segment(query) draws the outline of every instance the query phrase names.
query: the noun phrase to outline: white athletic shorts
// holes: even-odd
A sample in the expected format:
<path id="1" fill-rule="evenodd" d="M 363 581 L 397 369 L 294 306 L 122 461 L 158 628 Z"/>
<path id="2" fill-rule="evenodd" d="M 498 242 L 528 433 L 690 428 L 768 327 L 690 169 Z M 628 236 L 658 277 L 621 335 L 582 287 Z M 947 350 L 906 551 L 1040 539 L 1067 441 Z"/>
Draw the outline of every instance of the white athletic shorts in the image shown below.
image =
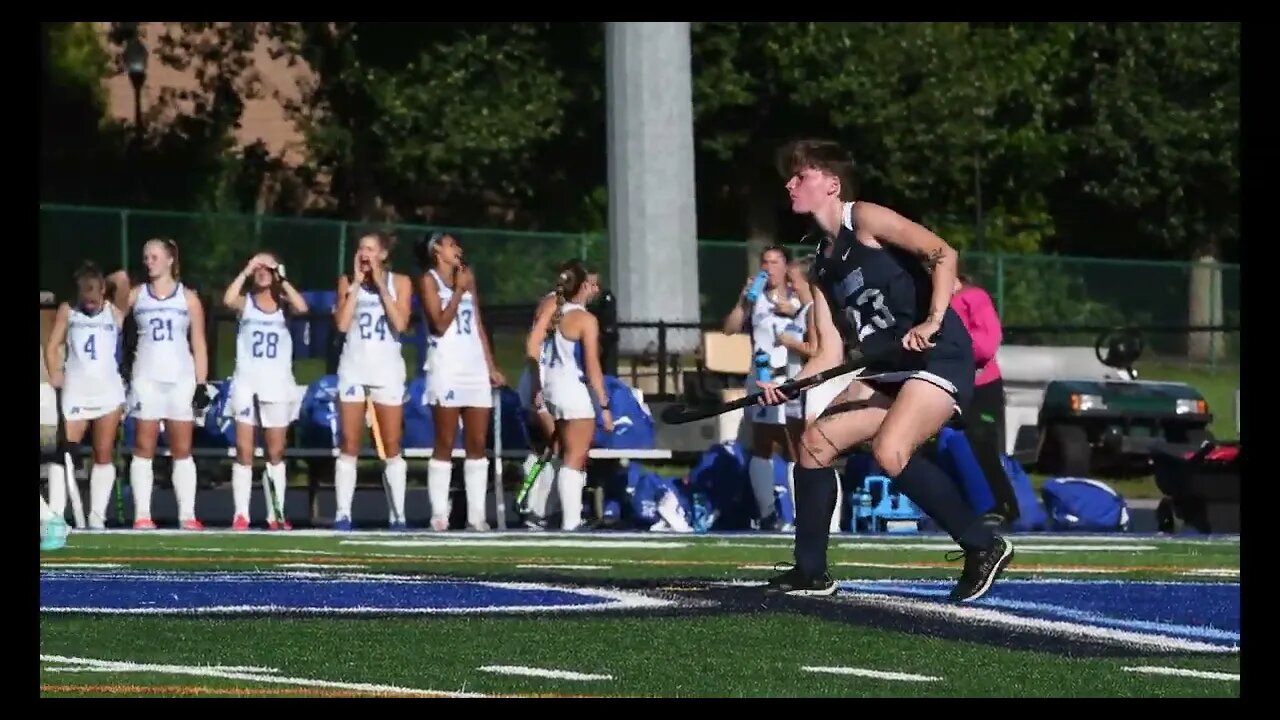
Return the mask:
<path id="1" fill-rule="evenodd" d="M 116 375 L 113 379 L 108 379 L 101 388 L 93 388 L 91 392 L 78 389 L 75 385 L 66 386 L 61 397 L 61 410 L 65 419 L 69 421 L 91 421 L 107 415 L 123 407 L 126 399 L 122 380 Z"/>
<path id="2" fill-rule="evenodd" d="M 193 402 L 196 386 L 194 376 L 190 379 L 177 382 L 160 382 L 137 377 L 133 380 L 129 393 L 129 413 L 134 419 L 148 421 L 167 420 L 177 422 L 189 422 L 194 420 Z"/>
<path id="3" fill-rule="evenodd" d="M 288 427 L 299 417 L 300 403 L 296 398 L 291 400 L 259 401 L 259 410 L 264 428 L 277 428 Z M 233 386 L 229 406 L 236 422 L 254 427 L 258 426 L 254 411 L 252 388 L 240 386 Z"/>
<path id="4" fill-rule="evenodd" d="M 591 393 L 585 384 L 577 381 L 551 382 L 545 390 L 545 395 L 547 410 L 555 420 L 594 419 L 598 413 L 592 398 Z"/>
<path id="5" fill-rule="evenodd" d="M 789 420 L 801 420 L 802 402 L 800 398 L 786 401 L 783 405 L 769 406 L 755 405 L 745 408 L 746 418 L 757 424 L 785 426 Z M 746 390 L 749 395 L 759 392 L 754 376 L 748 376 L 746 384 Z M 782 382 L 787 379 L 783 376 L 776 377 L 774 382 Z"/>
<path id="6" fill-rule="evenodd" d="M 369 386 L 348 381 L 340 375 L 338 379 L 338 394 L 337 401 L 342 402 L 364 402 L 367 395 L 374 404 L 388 406 L 404 405 L 405 385 L 403 381 L 376 386 Z"/>
<path id="7" fill-rule="evenodd" d="M 435 373 L 428 376 L 424 396 L 426 406 L 437 405 L 444 407 L 468 407 L 491 408 L 493 403 L 492 394 L 493 390 L 486 370 L 483 375 L 471 374 L 466 375 Z"/>
<path id="8" fill-rule="evenodd" d="M 832 402 L 838 396 L 846 389 L 855 378 L 856 372 L 851 372 L 830 379 L 806 391 L 803 396 L 804 414 L 806 420 L 818 417 Z"/>

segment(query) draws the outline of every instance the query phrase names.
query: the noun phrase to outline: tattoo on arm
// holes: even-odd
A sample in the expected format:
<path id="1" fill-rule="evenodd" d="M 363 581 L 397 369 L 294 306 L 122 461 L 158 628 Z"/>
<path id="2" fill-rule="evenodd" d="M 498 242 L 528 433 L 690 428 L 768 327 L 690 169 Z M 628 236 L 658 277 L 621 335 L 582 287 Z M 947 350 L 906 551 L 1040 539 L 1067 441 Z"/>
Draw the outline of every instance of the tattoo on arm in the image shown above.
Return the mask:
<path id="1" fill-rule="evenodd" d="M 923 253 L 925 266 L 930 270 L 932 270 L 942 263 L 945 255 L 945 250 L 942 248 L 937 248 L 933 250 Z"/>

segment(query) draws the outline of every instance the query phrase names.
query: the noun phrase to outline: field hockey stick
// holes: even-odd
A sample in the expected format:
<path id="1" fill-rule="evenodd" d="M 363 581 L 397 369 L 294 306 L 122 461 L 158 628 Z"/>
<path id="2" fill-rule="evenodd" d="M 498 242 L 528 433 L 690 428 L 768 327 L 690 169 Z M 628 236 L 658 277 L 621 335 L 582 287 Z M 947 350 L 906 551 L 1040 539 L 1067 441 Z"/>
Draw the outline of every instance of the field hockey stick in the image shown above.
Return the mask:
<path id="1" fill-rule="evenodd" d="M 283 513 L 283 501 L 276 490 L 270 471 L 271 464 L 267 454 L 265 435 L 260 408 L 260 398 L 255 392 L 252 396 L 252 401 L 256 425 L 255 434 L 255 441 L 262 445 L 264 456 L 264 461 L 262 479 L 267 492 L 268 500 L 272 505 L 277 524 L 281 529 L 285 528 L 285 517 Z"/>
<path id="2" fill-rule="evenodd" d="M 371 430 L 377 455 L 383 464 L 382 473 L 382 479 L 386 500 L 391 514 L 395 521 L 404 522 L 404 516 L 401 508 L 396 508 L 391 486 L 387 476 L 385 447 L 381 436 L 379 424 L 374 406 L 370 397 L 366 396 L 366 420 Z"/>
<path id="3" fill-rule="evenodd" d="M 58 450 L 63 467 L 67 495 L 71 502 L 75 526 L 78 530 L 86 527 L 85 517 L 77 480 L 75 476 L 75 466 L 73 458 L 71 445 L 66 436 L 66 421 L 62 409 L 62 392 L 59 388 L 54 395 L 58 413 L 57 444 Z"/>
<path id="4" fill-rule="evenodd" d="M 517 508 L 523 511 L 525 508 L 524 504 L 526 496 L 544 467 L 550 460 L 554 452 L 553 441 L 546 446 L 533 465 L 524 479 L 523 483 L 516 497 Z"/>
<path id="5" fill-rule="evenodd" d="M 894 357 L 905 351 L 898 342 L 883 343 L 869 352 L 856 347 L 846 352 L 847 361 L 834 367 L 804 378 L 785 382 L 775 389 L 785 397 L 794 398 L 802 391 L 837 377 L 864 369 L 868 365 Z M 683 424 L 719 415 L 756 404 L 764 393 L 753 393 L 737 399 L 708 406 L 692 407 L 683 403 L 676 403 L 665 408 L 659 416 L 665 424 Z M 860 375 L 861 379 L 871 379 L 876 376 Z"/>

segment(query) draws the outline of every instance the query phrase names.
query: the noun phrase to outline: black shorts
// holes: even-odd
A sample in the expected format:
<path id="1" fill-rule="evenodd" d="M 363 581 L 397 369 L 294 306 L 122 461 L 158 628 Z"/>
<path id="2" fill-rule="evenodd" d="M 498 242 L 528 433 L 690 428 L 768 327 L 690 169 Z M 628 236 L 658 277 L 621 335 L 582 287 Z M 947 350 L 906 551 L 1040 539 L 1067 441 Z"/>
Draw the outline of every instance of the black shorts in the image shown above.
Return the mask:
<path id="1" fill-rule="evenodd" d="M 957 412 L 964 413 L 972 402 L 976 369 L 971 352 L 957 351 L 952 348 L 937 347 L 931 350 L 925 360 L 923 368 L 907 370 L 892 370 L 885 372 L 868 372 L 872 377 L 862 381 L 870 387 L 894 398 L 902 386 L 908 379 L 920 379 L 935 385 L 950 393 L 955 401 Z"/>

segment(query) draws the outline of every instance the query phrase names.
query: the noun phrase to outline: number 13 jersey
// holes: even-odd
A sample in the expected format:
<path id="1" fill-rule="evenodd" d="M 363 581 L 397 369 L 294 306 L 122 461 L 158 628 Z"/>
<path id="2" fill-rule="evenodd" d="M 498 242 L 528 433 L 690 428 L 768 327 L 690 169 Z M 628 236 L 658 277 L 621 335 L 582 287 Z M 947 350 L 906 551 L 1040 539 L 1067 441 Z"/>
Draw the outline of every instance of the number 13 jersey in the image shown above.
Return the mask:
<path id="1" fill-rule="evenodd" d="M 292 371 L 292 341 L 282 305 L 277 305 L 275 312 L 266 312 L 257 306 L 253 294 L 249 294 L 240 315 L 237 334 L 235 370 L 232 383 L 236 390 L 258 395 L 262 402 L 292 401 L 297 392 Z"/>
<path id="2" fill-rule="evenodd" d="M 424 399 L 428 405 L 438 404 L 450 407 L 491 407 L 489 372 L 476 315 L 476 306 L 473 293 L 469 290 L 463 293 L 452 321 L 442 334 L 429 336 L 429 352 L 425 370 L 428 376 L 428 384 Z M 436 284 L 441 309 L 447 308 L 455 293 L 455 289 L 447 285 L 435 270 L 430 270 Z"/>

